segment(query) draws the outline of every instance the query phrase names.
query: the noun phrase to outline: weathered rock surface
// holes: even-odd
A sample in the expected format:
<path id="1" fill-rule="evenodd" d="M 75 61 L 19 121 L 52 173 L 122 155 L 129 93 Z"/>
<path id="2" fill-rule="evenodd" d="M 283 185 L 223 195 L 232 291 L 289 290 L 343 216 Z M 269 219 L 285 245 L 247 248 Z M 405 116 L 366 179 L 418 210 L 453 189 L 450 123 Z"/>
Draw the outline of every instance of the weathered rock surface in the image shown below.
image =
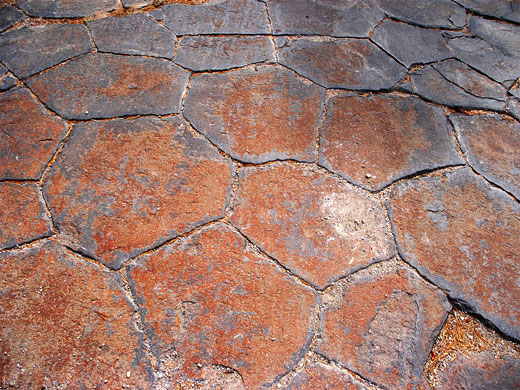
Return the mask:
<path id="1" fill-rule="evenodd" d="M 109 52 L 119 54 L 143 55 L 170 58 L 169 59 L 173 58 L 176 37 L 174 33 L 162 26 L 154 19 L 143 14 L 133 14 L 122 17 L 117 17 L 95 20 L 87 24 L 92 32 L 96 46 L 100 52 Z"/>
<path id="2" fill-rule="evenodd" d="M 327 389 L 362 390 L 367 390 L 370 388 L 356 379 L 349 373 L 321 363 L 313 363 L 308 365 L 293 378 L 287 386 L 283 387 L 284 390 L 304 390 Z"/>
<path id="3" fill-rule="evenodd" d="M 250 249 L 244 239 L 224 224 L 218 223 L 191 236 L 175 242 L 141 258 L 136 264 L 131 266 L 128 274 L 131 286 L 143 315 L 145 330 L 151 343 L 152 350 L 160 359 L 168 362 L 167 373 L 176 378 L 204 378 L 204 367 L 223 366 L 240 374 L 246 388 L 261 388 L 268 387 L 293 367 L 303 357 L 311 339 L 313 306 L 318 302 L 314 292 L 298 283 L 268 260 Z"/>
<path id="4" fill-rule="evenodd" d="M 515 118 L 520 122 L 520 99 L 513 98 L 509 98 L 507 102 L 506 107 L 506 112 L 513 116 Z"/>
<path id="5" fill-rule="evenodd" d="M 298 79 L 292 71 L 279 67 L 263 67 L 256 69 L 247 69 L 217 74 L 207 74 L 196 77 L 192 80 L 190 90 L 185 102 L 184 115 L 194 126 L 220 148 L 233 157 L 243 161 L 257 163 L 280 159 L 293 159 L 305 161 L 315 161 L 315 145 L 324 91 L 317 86 L 304 83 Z"/>
<path id="6" fill-rule="evenodd" d="M 150 5 L 154 3 L 154 0 L 122 0 L 122 3 L 125 8 L 141 8 Z"/>
<path id="7" fill-rule="evenodd" d="M 324 41 L 317 41 L 306 39 L 297 39 L 287 43 L 279 52 L 279 62 L 322 86 L 329 88 L 341 88 L 357 90 L 377 90 L 388 89 L 395 85 L 405 74 L 405 69 L 380 49 L 366 40 L 350 39 L 336 39 Z"/>
<path id="8" fill-rule="evenodd" d="M 442 109 L 425 103 L 417 98 L 381 94 L 363 97 L 357 96 L 336 96 L 328 101 L 325 120 L 320 138 L 319 164 L 344 177 L 351 182 L 371 190 L 380 190 L 396 180 L 424 170 L 464 163 L 457 150 L 457 146 Z"/>
<path id="9" fill-rule="evenodd" d="M 344 276 L 372 263 L 390 258 L 393 254 L 393 245 L 380 203 L 373 197 L 337 179 L 311 169 L 284 163 L 278 163 L 256 168 L 245 168 L 240 171 L 237 198 L 231 222 L 264 251 L 297 275 L 316 286 L 322 288 Z"/>
<path id="10" fill-rule="evenodd" d="M 474 12 L 481 14 L 519 23 L 520 23 L 520 3 L 516 0 L 504 0 L 500 1 L 492 0 L 456 0 L 456 2 Z"/>
<path id="11" fill-rule="evenodd" d="M 122 280 L 118 275 L 105 272 L 92 264 L 72 256 L 65 252 L 56 244 L 50 242 L 24 251 L 0 252 L 0 351 L 0 386 L 7 388 L 12 387 L 28 389 L 55 388 L 121 388 L 125 386 L 145 390 L 153 387 L 152 367 L 145 353 L 142 337 L 133 321 L 134 312 L 122 287 Z"/>
<path id="12" fill-rule="evenodd" d="M 0 184 L 0 203 L 2 206 L 0 209 L 0 249 L 8 248 L 43 237 L 47 236 L 51 234 L 51 229 L 50 222 L 45 212 L 44 207 L 39 198 L 37 184 L 33 183 L 20 183 L 4 182 Z"/>
<path id="13" fill-rule="evenodd" d="M 520 340 L 520 307 L 516 304 L 520 299 L 520 287 L 517 282 L 520 271 L 520 261 L 517 247 L 520 240 L 520 205 L 505 193 L 491 187 L 481 178 L 475 175 L 466 167 L 438 177 L 427 177 L 399 184 L 394 191 L 388 208 L 401 255 L 427 278 L 443 289 L 454 299 L 489 320 L 503 332 Z"/>
<path id="14" fill-rule="evenodd" d="M 44 103 L 64 118 L 73 119 L 109 118 L 118 116 L 155 114 L 160 115 L 176 113 L 180 111 L 181 99 L 188 82 L 189 73 L 181 68 L 164 59 L 132 56 L 123 56 L 101 53 L 93 53 L 70 61 L 60 67 L 49 70 L 29 80 L 27 84 Z M 76 75 L 82 74 L 81 78 Z"/>
<path id="15" fill-rule="evenodd" d="M 369 33 L 386 14 L 379 8 L 375 0 L 362 1 L 352 0 L 343 1 L 317 0 L 272 0 L 267 3 L 273 27 L 273 34 L 325 35 L 337 37 L 355 37 L 364 38 L 368 37 Z"/>
<path id="16" fill-rule="evenodd" d="M 16 85 L 18 81 L 17 80 L 13 75 L 9 73 L 7 68 L 0 64 L 0 91 L 4 91 L 9 89 Z"/>
<path id="17" fill-rule="evenodd" d="M 322 312 L 322 340 L 316 348 L 330 359 L 337 361 L 371 381 L 390 389 L 419 389 L 424 380 L 422 371 L 436 337 L 451 307 L 443 293 L 427 284 L 413 272 L 396 262 L 392 262 L 372 267 L 349 278 L 341 293 L 341 298 L 335 300 Z"/>
<path id="18" fill-rule="evenodd" d="M 9 5 L 0 8 L 0 32 L 4 31 L 11 27 L 23 19 L 24 17 L 23 13 L 18 9 Z"/>
<path id="19" fill-rule="evenodd" d="M 231 162 L 223 157 L 205 140 L 192 134 L 186 122 L 173 116 L 166 121 L 148 118 L 85 123 L 76 125 L 68 142 L 55 164 L 44 187 L 44 192 L 62 240 L 72 247 L 93 257 L 113 268 L 120 268 L 126 260 L 179 234 L 188 231 L 201 224 L 221 217 L 231 184 Z"/>
<path id="20" fill-rule="evenodd" d="M 21 9 L 29 15 L 38 17 L 51 18 L 80 18 L 89 16 L 101 12 L 106 12 L 115 10 L 118 6 L 118 0 L 90 0 L 86 1 L 82 0 L 18 0 L 18 4 Z"/>
<path id="21" fill-rule="evenodd" d="M 44 26 L 33 26 L 10 31 L 0 36 L 0 59 L 18 78 L 25 78 L 62 62 L 73 57 L 80 55 L 92 50 L 92 45 L 87 30 L 84 25 L 74 24 L 55 24 Z"/>
<path id="22" fill-rule="evenodd" d="M 42 174 L 44 169 L 55 153 L 59 143 L 65 135 L 67 130 L 67 125 L 57 117 L 52 115 L 37 102 L 25 88 L 14 88 L 0 95 L 0 141 L 0 179 L 21 180 L 27 179 L 38 180 Z"/>
<path id="23" fill-rule="evenodd" d="M 223 70 L 243 66 L 254 63 L 267 62 L 274 62 L 274 48 L 270 39 L 265 36 L 185 36 L 180 40 L 178 50 L 175 59 L 175 63 L 194 71 L 217 70 Z"/>
<path id="24" fill-rule="evenodd" d="M 454 125 L 462 148 L 469 161 L 470 165 L 478 172 L 494 183 L 511 193 L 520 201 L 520 123 L 504 119 L 497 114 L 489 115 L 470 116 L 462 115 L 451 115 L 450 119 Z"/>

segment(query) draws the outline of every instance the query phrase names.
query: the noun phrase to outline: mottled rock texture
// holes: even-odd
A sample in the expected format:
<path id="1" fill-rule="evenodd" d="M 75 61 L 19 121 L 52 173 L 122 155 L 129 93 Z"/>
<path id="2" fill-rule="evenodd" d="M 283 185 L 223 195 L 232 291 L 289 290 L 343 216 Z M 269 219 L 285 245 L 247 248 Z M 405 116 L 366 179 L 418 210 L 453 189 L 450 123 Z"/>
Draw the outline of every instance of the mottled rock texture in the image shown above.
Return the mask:
<path id="1" fill-rule="evenodd" d="M 0 9 L 0 32 L 4 31 L 11 27 L 23 19 L 24 15 L 20 10 L 12 6 L 6 5 Z"/>
<path id="2" fill-rule="evenodd" d="M 19 0 L 18 4 L 23 11 L 32 16 L 48 18 L 80 18 L 89 16 L 98 13 L 112 11 L 116 9 L 118 5 L 118 0 L 90 0 L 86 1 L 82 0 Z"/>
<path id="3" fill-rule="evenodd" d="M 370 388 L 353 377 L 350 373 L 338 369 L 321 363 L 313 363 L 307 366 L 291 379 L 290 383 L 282 389 L 286 390 L 308 390 L 321 389 L 330 390 L 334 389 L 355 390 L 367 390 Z"/>
<path id="4" fill-rule="evenodd" d="M 378 0 L 379 4 L 387 14 L 393 18 L 409 23 L 425 27 L 455 29 L 462 28 L 466 22 L 466 13 L 464 8 L 449 0 Z"/>

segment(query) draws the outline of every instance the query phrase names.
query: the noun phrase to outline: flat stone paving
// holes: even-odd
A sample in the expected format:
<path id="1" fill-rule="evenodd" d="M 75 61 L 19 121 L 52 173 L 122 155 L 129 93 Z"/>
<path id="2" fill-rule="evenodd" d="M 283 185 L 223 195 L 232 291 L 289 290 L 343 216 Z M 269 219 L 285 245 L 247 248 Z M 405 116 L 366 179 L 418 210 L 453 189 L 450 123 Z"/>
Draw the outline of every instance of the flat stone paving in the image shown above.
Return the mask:
<path id="1" fill-rule="evenodd" d="M 520 1 L 510 0 L 7 0 L 0 7 L 0 389 L 340 389 L 377 390 L 520 389 Z"/>

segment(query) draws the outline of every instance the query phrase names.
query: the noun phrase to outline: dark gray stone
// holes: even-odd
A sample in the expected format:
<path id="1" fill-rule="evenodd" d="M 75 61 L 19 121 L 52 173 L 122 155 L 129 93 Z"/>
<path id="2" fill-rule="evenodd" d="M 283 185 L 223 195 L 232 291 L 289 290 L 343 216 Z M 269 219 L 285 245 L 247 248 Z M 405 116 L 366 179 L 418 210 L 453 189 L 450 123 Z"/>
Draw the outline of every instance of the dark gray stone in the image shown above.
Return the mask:
<path id="1" fill-rule="evenodd" d="M 505 24 L 476 17 L 470 17 L 469 31 L 475 36 L 473 37 L 468 36 L 455 38 L 449 40 L 449 45 L 456 57 L 462 61 L 484 73 L 493 79 L 509 87 L 520 76 L 520 26 Z"/>
<path id="2" fill-rule="evenodd" d="M 175 61 L 178 64 L 193 71 L 212 70 L 220 70 L 244 66 L 248 64 L 269 61 L 274 61 L 274 48 L 270 39 L 265 36 L 225 36 L 221 37 L 205 36 L 186 36 L 181 39 Z"/>
<path id="3" fill-rule="evenodd" d="M 405 69 L 380 49 L 366 40 L 352 39 L 336 39 L 325 41 L 316 41 L 305 39 L 297 39 L 287 43 L 279 52 L 279 62 L 320 85 L 330 88 L 341 88 L 357 90 L 379 90 L 388 89 L 395 85 L 406 73 Z"/>
<path id="4" fill-rule="evenodd" d="M 464 26 L 466 21 L 466 14 L 465 9 L 449 0 L 378 0 L 380 5 L 388 15 L 395 19 L 414 24 L 426 27 L 441 28 L 460 28 Z"/>
<path id="5" fill-rule="evenodd" d="M 11 27 L 23 19 L 24 15 L 20 10 L 14 7 L 8 5 L 4 7 L 0 8 L 0 32 L 4 31 Z"/>
<path id="6" fill-rule="evenodd" d="M 516 22 L 520 22 L 520 2 L 517 0 L 454 0 L 458 3 L 470 10 L 483 15 L 496 17 L 497 18 Z"/>
<path id="7" fill-rule="evenodd" d="M 520 98 L 520 88 L 518 84 L 517 84 L 508 91 L 509 93 L 510 94 L 518 98 Z"/>
<path id="8" fill-rule="evenodd" d="M 108 118 L 128 115 L 151 114 L 162 115 L 180 112 L 181 97 L 187 85 L 189 73 L 171 62 L 163 59 L 98 53 L 92 53 L 70 61 L 64 65 L 47 71 L 30 79 L 27 83 L 37 96 L 49 107 L 63 117 L 69 119 L 77 119 Z"/>
<path id="9" fill-rule="evenodd" d="M 428 66 L 415 72 L 410 75 L 413 91 L 422 97 L 428 100 L 445 105 L 467 109 L 487 109 L 505 111 L 505 101 L 479 97 L 469 93 L 460 86 L 449 80 L 432 65 Z M 448 69 L 447 73 L 453 77 L 454 81 L 469 83 L 475 75 L 475 71 L 464 74 L 460 73 L 457 76 L 455 69 Z"/>
<path id="10" fill-rule="evenodd" d="M 28 15 L 47 18 L 79 18 L 88 16 L 103 11 L 112 11 L 116 9 L 118 5 L 117 0 L 39 0 L 19 0 L 18 4 Z"/>
<path id="11" fill-rule="evenodd" d="M 520 99 L 514 98 L 510 98 L 507 103 L 506 106 L 506 111 L 512 116 L 519 121 L 520 121 Z"/>
<path id="12" fill-rule="evenodd" d="M 15 75 L 20 78 L 24 78 L 56 65 L 61 62 L 92 50 L 92 45 L 87 30 L 84 25 L 74 24 L 55 24 L 53 25 L 28 27 L 7 32 L 0 37 L 0 58 Z"/>
<path id="13" fill-rule="evenodd" d="M 360 1 L 356 0 L 339 1 L 323 0 L 272 0 L 267 3 L 273 27 L 273 34 L 327 35 L 337 37 L 368 37 L 369 33 L 385 16 L 384 12 L 379 8 L 375 0 Z"/>
<path id="14" fill-rule="evenodd" d="M 0 91 L 4 91 L 16 85 L 17 84 L 17 80 L 13 75 L 8 72 L 7 68 L 0 64 Z"/>
<path id="15" fill-rule="evenodd" d="M 140 8 L 153 4 L 154 0 L 122 0 L 122 3 L 125 8 Z"/>
<path id="16" fill-rule="evenodd" d="M 448 58 L 453 56 L 441 32 L 426 29 L 401 23 L 390 21 L 385 21 L 375 30 L 371 38 L 375 42 L 400 62 L 407 67 L 416 63 L 427 63 Z"/>
<path id="17" fill-rule="evenodd" d="M 211 1 L 207 3 L 199 4 L 170 4 L 166 5 L 162 8 L 165 15 L 164 24 L 178 35 L 191 34 L 265 34 L 269 33 L 269 28 L 267 15 L 264 4 L 255 0 L 228 0 L 226 1 Z"/>
<path id="18" fill-rule="evenodd" d="M 143 14 L 134 14 L 129 16 L 108 18 L 93 21 L 87 24 L 92 32 L 96 46 L 100 52 L 109 52 L 121 54 L 132 54 L 153 56 L 169 58 L 173 58 L 176 37 L 174 33 L 161 25 L 155 20 L 150 17 Z"/>

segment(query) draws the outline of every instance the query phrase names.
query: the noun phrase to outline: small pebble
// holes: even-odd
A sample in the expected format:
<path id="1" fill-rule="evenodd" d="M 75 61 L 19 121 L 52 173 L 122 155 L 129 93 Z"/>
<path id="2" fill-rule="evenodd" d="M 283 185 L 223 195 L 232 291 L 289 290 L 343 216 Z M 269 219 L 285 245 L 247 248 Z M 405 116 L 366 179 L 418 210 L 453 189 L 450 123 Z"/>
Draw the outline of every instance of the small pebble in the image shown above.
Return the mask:
<path id="1" fill-rule="evenodd" d="M 372 176 L 370 173 L 367 173 L 366 176 L 366 178 L 370 179 Z"/>

